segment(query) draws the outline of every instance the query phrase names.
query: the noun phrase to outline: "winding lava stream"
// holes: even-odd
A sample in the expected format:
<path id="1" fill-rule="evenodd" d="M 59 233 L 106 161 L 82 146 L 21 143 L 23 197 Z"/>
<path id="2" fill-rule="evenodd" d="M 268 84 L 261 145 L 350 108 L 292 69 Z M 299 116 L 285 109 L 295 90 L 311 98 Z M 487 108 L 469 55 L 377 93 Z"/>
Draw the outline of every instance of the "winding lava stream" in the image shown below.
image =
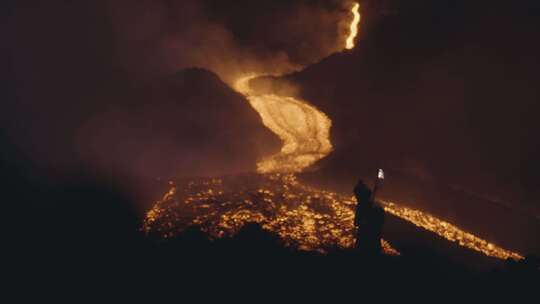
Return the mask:
<path id="1" fill-rule="evenodd" d="M 261 117 L 263 124 L 278 136 L 284 142 L 281 151 L 258 162 L 256 175 L 224 178 L 210 178 L 194 180 L 178 185 L 172 182 L 170 190 L 148 211 L 142 228 L 145 233 L 162 238 L 174 237 L 189 226 L 198 225 L 212 237 L 217 238 L 234 235 L 246 223 L 257 222 L 265 229 L 277 233 L 287 245 L 304 250 L 317 250 L 325 253 L 325 248 L 339 247 L 348 248 L 353 247 L 355 228 L 353 222 L 355 203 L 354 198 L 304 185 L 298 181 L 294 173 L 300 172 L 329 154 L 332 150 L 330 139 L 331 120 L 315 107 L 307 102 L 292 97 L 257 93 L 250 86 L 250 80 L 266 75 L 248 74 L 238 79 L 233 88 L 244 96 Z M 523 258 L 520 254 L 504 249 L 424 212 L 400 206 L 391 202 L 381 201 L 387 212 L 434 233 L 450 241 L 492 257 L 503 259 L 510 258 L 519 259 Z M 351 10 L 352 18 L 349 35 L 346 40 L 345 49 L 353 49 L 360 19 L 359 4 L 355 3 Z M 399 254 L 388 242 L 381 240 L 385 254 Z"/>
<path id="2" fill-rule="evenodd" d="M 283 144 L 280 152 L 264 159 L 258 163 L 257 172 L 262 173 L 287 173 L 300 172 L 328 154 L 333 150 L 330 140 L 330 130 L 332 122 L 326 115 L 315 107 L 304 101 L 291 97 L 268 94 L 258 94 L 250 88 L 249 81 L 259 75 L 251 75 L 240 78 L 236 83 L 235 89 L 246 97 L 252 106 L 260 115 L 264 125 L 276 134 L 282 140 Z"/>

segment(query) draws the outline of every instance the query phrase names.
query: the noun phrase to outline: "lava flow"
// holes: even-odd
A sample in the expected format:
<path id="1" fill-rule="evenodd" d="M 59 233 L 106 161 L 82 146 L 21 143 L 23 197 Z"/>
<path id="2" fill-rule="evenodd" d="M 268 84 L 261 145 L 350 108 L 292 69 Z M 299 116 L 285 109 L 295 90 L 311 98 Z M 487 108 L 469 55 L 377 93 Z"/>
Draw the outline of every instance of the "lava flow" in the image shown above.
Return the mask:
<path id="1" fill-rule="evenodd" d="M 252 106 L 260 115 L 264 125 L 276 134 L 282 140 L 283 144 L 281 151 L 275 155 L 270 156 L 259 162 L 257 172 L 262 173 L 284 173 L 299 172 L 328 155 L 332 150 L 332 145 L 330 141 L 330 130 L 332 122 L 325 114 L 307 102 L 288 96 L 283 96 L 272 94 L 258 94 L 252 90 L 249 84 L 250 80 L 264 75 L 249 74 L 238 79 L 235 85 L 235 89 L 246 97 Z M 350 24 L 350 32 L 346 40 L 345 49 L 353 49 L 361 17 L 359 12 L 360 4 L 355 2 L 351 10 L 353 18 Z"/>
<path id="2" fill-rule="evenodd" d="M 356 202 L 354 198 L 329 191 L 317 189 L 300 183 L 294 174 L 277 174 L 257 174 L 224 178 L 211 178 L 192 180 L 177 184 L 171 184 L 170 190 L 154 206 L 147 214 L 143 227 L 145 233 L 161 238 L 172 238 L 191 225 L 198 225 L 213 238 L 233 236 L 243 225 L 252 222 L 260 223 L 263 228 L 278 234 L 286 245 L 303 250 L 316 250 L 323 253 L 333 248 L 351 248 L 354 243 L 355 230 L 353 221 Z M 424 212 L 397 205 L 391 202 L 381 201 L 385 211 L 462 246 L 489 256 L 501 259 L 523 259 L 520 254 L 504 249 L 463 230 L 445 221 Z M 396 255 L 400 254 L 388 242 L 381 240 L 385 254 Z"/>
<path id="3" fill-rule="evenodd" d="M 244 95 L 249 101 L 251 105 L 260 115 L 264 125 L 276 134 L 282 140 L 283 144 L 280 152 L 259 162 L 257 171 L 261 173 L 290 172 L 299 172 L 308 167 L 331 152 L 330 134 L 331 120 L 323 113 L 310 104 L 292 97 L 286 97 L 273 94 L 258 94 L 249 88 L 249 81 L 257 76 L 248 75 L 238 80 L 236 84 L 236 90 Z"/>
<path id="4" fill-rule="evenodd" d="M 355 3 L 351 11 L 353 15 L 353 20 L 350 25 L 350 33 L 348 37 L 347 36 L 346 44 L 345 48 L 349 50 L 353 49 L 355 46 L 355 40 L 358 33 L 358 26 L 361 20 L 361 16 L 359 12 L 360 5 L 357 3 Z"/>
<path id="5" fill-rule="evenodd" d="M 350 199 L 346 199 L 335 193 L 315 189 L 301 184 L 294 174 L 276 174 L 254 174 L 224 178 L 212 178 L 192 180 L 178 184 L 173 184 L 170 190 L 148 213 L 143 226 L 145 233 L 160 238 L 172 238 L 191 225 L 198 225 L 213 238 L 233 236 L 241 227 L 248 223 L 259 223 L 264 229 L 277 233 L 285 245 L 302 250 L 316 250 L 323 253 L 333 248 L 351 248 L 354 243 L 354 227 L 353 222 L 355 201 Z M 387 241 L 381 241 L 385 253 L 395 255 L 399 254 Z"/>
<path id="6" fill-rule="evenodd" d="M 294 173 L 302 171 L 331 152 L 330 131 L 332 122 L 326 115 L 307 102 L 292 97 L 257 93 L 249 85 L 249 80 L 261 75 L 249 74 L 238 79 L 234 88 L 246 97 L 250 104 L 260 115 L 264 125 L 276 134 L 284 143 L 280 152 L 258 162 L 257 174 L 222 178 L 210 178 L 196 179 L 176 184 L 171 182 L 171 188 L 154 206 L 147 214 L 143 227 L 144 233 L 161 238 L 172 238 L 190 226 L 198 225 L 213 238 L 232 236 L 244 225 L 251 222 L 259 223 L 263 228 L 278 234 L 286 245 L 303 250 L 315 250 L 325 252 L 332 248 L 351 248 L 354 243 L 355 228 L 353 223 L 355 203 L 354 198 L 300 184 Z M 453 225 L 423 212 L 399 206 L 390 202 L 381 202 L 387 212 L 434 233 L 450 241 L 492 257 L 522 259 L 519 254 L 506 250 L 464 231 Z M 353 49 L 360 19 L 359 4 L 355 3 L 351 10 L 353 17 L 344 49 Z M 399 254 L 388 242 L 381 240 L 385 254 Z"/>

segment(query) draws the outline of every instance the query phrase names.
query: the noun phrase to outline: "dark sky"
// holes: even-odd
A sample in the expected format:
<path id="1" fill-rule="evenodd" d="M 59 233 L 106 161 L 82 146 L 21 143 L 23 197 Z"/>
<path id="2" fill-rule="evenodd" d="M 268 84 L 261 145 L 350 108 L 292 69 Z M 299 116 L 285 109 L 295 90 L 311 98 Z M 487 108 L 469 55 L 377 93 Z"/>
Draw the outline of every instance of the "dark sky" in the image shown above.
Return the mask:
<path id="1" fill-rule="evenodd" d="M 16 148 L 25 160 L 56 174 L 86 167 L 95 168 L 118 161 L 117 156 L 106 158 L 109 147 L 101 147 L 99 153 L 89 155 L 85 132 L 101 129 L 111 121 L 101 121 L 99 117 L 109 117 L 113 121 L 143 129 L 134 120 L 146 121 L 145 126 L 160 121 L 161 139 L 150 143 L 143 139 L 121 147 L 126 137 L 110 131 L 108 141 L 120 143 L 117 155 L 140 152 L 150 145 L 155 149 L 161 144 L 172 148 L 173 153 L 194 145 L 189 136 L 163 130 L 173 128 L 186 128 L 181 124 L 161 124 L 163 113 L 172 111 L 163 97 L 154 93 L 170 85 L 170 77 L 184 68 L 197 67 L 213 70 L 225 83 L 246 69 L 277 71 L 316 62 L 336 51 L 347 15 L 348 1 L 247 1 L 194 1 L 68 1 L 52 0 L 48 1 L 10 1 L 2 12 L 2 99 L 3 109 L 0 114 L 4 145 Z M 363 64 L 361 55 L 353 55 L 342 65 L 350 67 L 342 78 L 353 86 L 358 76 L 353 67 L 366 67 L 374 70 L 361 76 L 372 87 L 396 86 L 397 92 L 408 92 L 423 78 L 429 94 L 442 93 L 438 104 L 425 107 L 441 116 L 467 114 L 468 132 L 474 140 L 485 143 L 464 151 L 481 151 L 481 158 L 490 158 L 478 176 L 497 172 L 497 162 L 508 176 L 503 178 L 513 190 L 517 181 L 519 192 L 535 193 L 539 167 L 537 138 L 538 88 L 538 44 L 539 14 L 537 1 L 506 1 L 500 4 L 492 1 L 379 1 L 362 1 L 363 14 L 361 43 L 370 62 Z M 186 92 L 175 92 L 187 100 L 174 103 L 178 116 L 168 120 L 183 121 L 194 112 L 182 108 L 190 103 L 205 108 L 204 100 L 190 98 L 189 88 L 179 85 Z M 145 176 L 144 169 L 134 169 L 127 162 L 115 170 Z M 201 83 L 219 87 L 220 83 L 208 75 L 198 79 Z M 151 157 L 143 167 L 163 167 L 162 162 Z M 222 118 L 208 126 L 214 128 L 227 123 L 227 119 Z M 365 111 L 365 105 L 346 109 L 351 113 Z M 388 123 L 386 132 L 402 127 Z M 485 147 L 491 147 L 495 153 L 485 153 Z M 141 111 L 147 107 L 155 109 L 152 113 Z M 446 136 L 457 142 L 456 133 Z M 224 145 L 218 140 L 214 149 L 218 149 Z M 235 138 L 234 144 L 241 148 L 241 141 Z M 372 94 L 371 98 L 383 100 L 380 95 Z M 468 101 L 473 99 L 486 99 L 480 103 Z M 412 70 L 417 80 L 410 82 Z M 445 158 L 435 159 L 431 163 L 442 162 Z M 458 112 L 456 104 L 467 110 Z M 169 161 L 184 157 L 180 153 Z M 416 150 L 409 153 L 422 157 Z M 422 142 L 420 136 L 411 142 Z M 223 89 L 225 95 L 233 93 Z"/>

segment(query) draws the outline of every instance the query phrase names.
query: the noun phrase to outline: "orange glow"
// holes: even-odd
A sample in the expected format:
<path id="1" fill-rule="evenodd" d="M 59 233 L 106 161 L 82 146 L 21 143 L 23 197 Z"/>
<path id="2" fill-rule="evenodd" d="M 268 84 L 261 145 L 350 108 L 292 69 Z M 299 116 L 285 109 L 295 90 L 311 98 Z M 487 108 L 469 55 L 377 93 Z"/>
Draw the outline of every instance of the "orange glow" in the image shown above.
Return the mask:
<path id="1" fill-rule="evenodd" d="M 146 233 L 166 238 L 173 237 L 188 227 L 195 224 L 200 225 L 213 238 L 232 236 L 245 224 L 251 222 L 260 223 L 264 229 L 274 232 L 279 235 L 286 245 L 303 250 L 315 250 L 325 253 L 329 247 L 352 248 L 355 239 L 354 214 L 356 203 L 354 198 L 338 194 L 334 192 L 317 189 L 300 183 L 294 174 L 266 174 L 262 175 L 231 177 L 224 179 L 207 179 L 193 180 L 182 186 L 173 185 L 165 195 L 147 214 L 143 227 Z M 502 248 L 436 217 L 421 211 L 399 206 L 394 203 L 382 201 L 385 211 L 442 237 L 449 241 L 491 257 L 502 259 L 523 259 L 522 255 Z M 384 253 L 394 255 L 400 254 L 387 242 L 382 240 Z"/>
<path id="2" fill-rule="evenodd" d="M 344 199 L 335 193 L 315 189 L 301 184 L 294 174 L 254 174 L 247 176 L 193 180 L 181 185 L 174 185 L 164 196 L 147 214 L 143 227 L 143 232 L 163 238 L 173 237 L 192 225 L 198 225 L 213 238 L 229 237 L 234 235 L 241 227 L 250 222 L 259 223 L 264 229 L 278 234 L 286 246 L 302 250 L 315 250 L 323 253 L 332 248 L 351 248 L 354 244 L 355 227 L 353 223 L 355 200 Z M 384 253 L 391 255 L 400 255 L 387 241 L 381 240 Z"/>
<path id="3" fill-rule="evenodd" d="M 482 239 L 451 224 L 426 213 L 405 207 L 399 206 L 391 202 L 384 202 L 384 210 L 389 213 L 394 215 L 414 224 L 414 225 L 435 233 L 451 242 L 455 242 L 462 246 L 482 253 L 489 256 L 501 259 L 511 258 L 516 260 L 523 259 L 523 256 L 517 253 L 499 247 L 494 244 Z"/>
<path id="4" fill-rule="evenodd" d="M 249 87 L 249 81 L 258 75 L 249 75 L 241 78 L 236 82 L 235 89 L 246 97 L 252 106 L 260 115 L 264 125 L 278 136 L 282 141 L 283 145 L 280 152 L 264 159 L 258 163 L 258 173 L 274 173 L 279 172 L 284 173 L 299 172 L 308 167 L 331 152 L 332 148 L 330 140 L 330 130 L 332 123 L 329 118 L 315 107 L 304 101 L 291 97 L 272 94 L 258 94 Z"/>
<path id="5" fill-rule="evenodd" d="M 345 48 L 349 50 L 353 49 L 355 46 L 355 38 L 357 37 L 358 31 L 358 26 L 361 20 L 361 16 L 359 12 L 360 7 L 359 3 L 355 3 L 351 11 L 353 15 L 353 19 L 350 25 L 350 32 L 348 38 L 347 36 L 346 44 Z"/>
<path id="6" fill-rule="evenodd" d="M 261 117 L 263 124 L 277 135 L 284 142 L 281 151 L 262 160 L 257 165 L 257 174 L 224 178 L 206 178 L 193 180 L 181 185 L 171 184 L 171 188 L 147 213 L 142 228 L 145 233 L 164 238 L 174 237 L 190 226 L 198 225 L 213 238 L 233 236 L 245 223 L 258 222 L 264 229 L 278 234 L 286 245 L 302 250 L 314 250 L 325 252 L 332 248 L 352 248 L 355 241 L 354 210 L 357 204 L 354 198 L 328 191 L 317 189 L 300 183 L 294 173 L 302 171 L 330 153 L 333 149 L 330 139 L 331 120 L 310 103 L 291 97 L 255 92 L 249 85 L 249 80 L 263 75 L 247 74 L 237 79 L 234 88 L 245 97 Z M 399 206 L 391 202 L 382 202 L 386 211 L 411 223 L 467 248 L 501 259 L 511 258 L 522 259 L 520 254 L 506 250 L 461 229 L 445 221 L 423 212 Z M 360 20 L 359 4 L 355 3 L 351 11 L 354 15 L 346 45 L 347 50 L 354 48 Z M 388 242 L 381 240 L 384 252 L 391 255 L 400 255 Z M 385 173 L 380 170 L 378 176 L 382 180 Z"/>
<path id="7" fill-rule="evenodd" d="M 501 259 L 511 258 L 517 260 L 525 258 L 523 256 L 517 253 L 504 249 L 463 230 L 445 221 L 423 212 L 405 207 L 399 206 L 391 202 L 383 202 L 384 204 L 385 211 L 412 223 L 413 224 L 426 230 L 433 232 L 449 241 L 458 243 L 459 245 L 479 252 L 485 255 Z"/>

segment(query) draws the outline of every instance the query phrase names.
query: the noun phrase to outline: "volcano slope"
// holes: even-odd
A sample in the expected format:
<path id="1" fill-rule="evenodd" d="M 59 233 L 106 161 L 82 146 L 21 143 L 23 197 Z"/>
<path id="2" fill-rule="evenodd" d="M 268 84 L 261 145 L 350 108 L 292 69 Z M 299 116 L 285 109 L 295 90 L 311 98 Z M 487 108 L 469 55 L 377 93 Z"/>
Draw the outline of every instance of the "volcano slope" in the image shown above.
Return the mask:
<path id="1" fill-rule="evenodd" d="M 527 12 L 527 6 L 510 9 L 496 4 L 488 14 L 483 14 L 483 5 L 458 0 L 452 8 L 429 1 L 419 1 L 415 4 L 400 6 L 397 13 L 381 17 L 380 12 L 363 12 L 366 27 L 361 28 L 360 42 L 353 51 L 333 55 L 297 73 L 281 78 L 263 78 L 254 80 L 254 86 L 279 95 L 280 89 L 292 83 L 299 85 L 299 97 L 310 101 L 333 120 L 331 136 L 335 151 L 316 165 L 320 170 L 304 177 L 326 189 L 349 192 L 359 176 L 369 181 L 378 167 L 385 167 L 391 177 L 381 193 L 381 198 L 431 213 L 504 246 L 525 253 L 540 253 L 538 212 L 537 191 L 538 142 L 533 136 L 540 128 L 536 119 L 538 88 L 528 85 L 538 67 L 538 61 L 521 59 L 534 57 L 540 50 L 540 44 L 530 40 L 534 21 Z M 502 43 L 499 36 L 504 31 L 508 40 Z M 493 27 L 482 26 L 493 23 Z"/>
<path id="2" fill-rule="evenodd" d="M 129 102 L 111 104 L 108 109 L 88 120 L 80 135 L 84 140 L 81 144 L 82 155 L 96 165 L 110 171 L 117 170 L 133 176 L 149 179 L 174 177 L 223 175 L 257 170 L 255 163 L 263 156 L 279 151 L 280 145 L 279 139 L 263 125 L 260 116 L 248 105 L 248 101 L 240 94 L 234 91 L 212 72 L 202 69 L 186 69 L 156 81 L 151 85 L 133 90 L 126 96 L 118 98 Z"/>

